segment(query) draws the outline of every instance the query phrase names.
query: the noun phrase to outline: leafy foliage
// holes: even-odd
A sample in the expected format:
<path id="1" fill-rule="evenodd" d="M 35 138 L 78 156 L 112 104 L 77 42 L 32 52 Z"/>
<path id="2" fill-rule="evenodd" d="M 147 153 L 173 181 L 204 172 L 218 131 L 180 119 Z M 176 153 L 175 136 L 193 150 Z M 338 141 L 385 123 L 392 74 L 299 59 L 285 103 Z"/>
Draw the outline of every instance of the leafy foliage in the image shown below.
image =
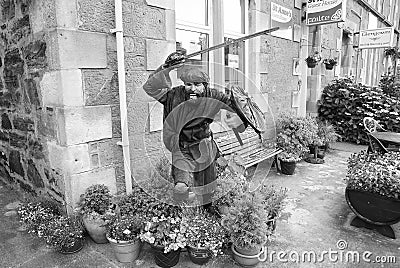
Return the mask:
<path id="1" fill-rule="evenodd" d="M 341 78 L 343 79 L 333 80 L 329 85 L 324 88 L 318 108 L 318 115 L 321 120 L 325 120 L 331 123 L 335 128 L 338 134 L 342 137 L 344 141 L 354 142 L 358 144 L 367 144 L 368 140 L 362 121 L 364 117 L 368 116 L 374 118 L 387 130 L 395 132 L 400 132 L 400 104 L 398 100 L 384 93 L 381 88 L 372 88 L 353 83 L 353 81 L 347 78 Z"/>
<path id="2" fill-rule="evenodd" d="M 31 202 L 25 203 L 19 206 L 17 212 L 20 218 L 21 223 L 25 224 L 28 232 L 35 234 L 40 237 L 44 236 L 43 235 L 43 231 L 51 220 L 55 217 L 60 215 L 60 211 L 50 203 L 46 203 L 38 201 L 39 202 Z"/>
<path id="3" fill-rule="evenodd" d="M 387 95 L 397 99 L 400 100 L 400 83 L 395 81 L 395 76 L 393 75 L 382 75 L 379 85 L 380 88 L 382 88 L 383 93 Z"/>
<path id="4" fill-rule="evenodd" d="M 362 150 L 360 153 L 354 154 L 348 159 L 347 186 L 350 189 L 358 190 L 378 194 L 390 198 L 400 199 L 400 152 L 389 152 L 383 155 L 377 154 L 369 154 Z"/>
<path id="5" fill-rule="evenodd" d="M 164 248 L 164 253 L 177 250 L 180 248 L 185 248 L 186 246 L 185 229 L 181 223 L 181 215 L 174 216 L 170 215 L 166 216 L 162 215 L 159 217 L 155 216 L 150 219 L 145 221 L 145 225 L 144 230 L 140 235 L 140 239 L 151 244 L 156 246 L 160 246 Z"/>
<path id="6" fill-rule="evenodd" d="M 43 236 L 45 240 L 46 244 L 55 249 L 59 249 L 71 247 L 75 245 L 79 240 L 83 238 L 83 227 L 79 220 L 75 217 L 60 216 L 56 216 L 50 220 L 43 230 Z"/>
<path id="7" fill-rule="evenodd" d="M 328 59 L 324 59 L 323 62 L 325 64 L 335 66 L 337 65 L 337 60 L 332 58 L 326 58 Z"/>
<path id="8" fill-rule="evenodd" d="M 106 185 L 100 184 L 95 184 L 87 188 L 84 193 L 80 196 L 80 200 L 79 200 L 77 209 L 81 214 L 85 216 L 89 216 L 95 218 L 101 218 L 105 216 L 110 210 L 112 203 L 112 196 L 109 189 Z"/>
<path id="9" fill-rule="evenodd" d="M 106 225 L 107 231 L 107 235 L 108 237 L 117 241 L 132 241 L 137 240 L 141 231 L 142 225 L 143 223 L 139 215 L 130 215 L 128 216 L 119 216 L 108 222 L 107 227 Z"/>
<path id="10" fill-rule="evenodd" d="M 277 146 L 284 150 L 280 155 L 279 153 L 279 158 L 286 161 L 299 161 L 304 155 L 308 150 L 308 146 L 315 143 L 319 143 L 317 134 L 318 130 L 318 126 L 315 118 L 309 117 L 299 117 L 289 113 L 283 113 L 279 115 L 277 122 Z"/>
<path id="11" fill-rule="evenodd" d="M 203 209 L 199 207 L 192 208 L 188 207 L 183 209 L 183 215 L 182 224 L 184 228 L 185 232 L 186 241 L 187 245 L 197 248 L 207 249 L 215 256 L 222 254 L 221 250 L 224 243 L 226 239 L 226 234 L 225 230 L 222 226 L 220 220 Z"/>
<path id="12" fill-rule="evenodd" d="M 317 136 L 318 134 L 318 140 L 321 144 L 313 144 L 319 146 L 324 145 L 322 146 L 327 146 L 331 143 L 337 141 L 340 137 L 341 136 L 337 134 L 333 125 L 327 121 L 317 120 L 318 127 L 318 131 Z"/>
<path id="13" fill-rule="evenodd" d="M 223 225 L 227 230 L 229 234 L 231 242 L 233 242 L 235 246 L 246 249 L 252 249 L 262 245 L 267 242 L 268 237 L 272 234 L 273 230 L 267 224 L 268 214 L 263 205 L 263 200 L 261 195 L 257 191 L 253 192 L 246 192 L 241 197 L 234 201 L 227 213 L 222 219 Z"/>
<path id="14" fill-rule="evenodd" d="M 83 228 L 79 220 L 74 216 L 65 216 L 61 214 L 58 204 L 48 199 L 35 200 L 37 201 L 25 203 L 18 207 L 17 211 L 21 222 L 26 225 L 28 233 L 31 233 L 45 240 L 46 244 L 55 249 L 59 249 L 73 246 L 78 240 L 83 238 Z"/>

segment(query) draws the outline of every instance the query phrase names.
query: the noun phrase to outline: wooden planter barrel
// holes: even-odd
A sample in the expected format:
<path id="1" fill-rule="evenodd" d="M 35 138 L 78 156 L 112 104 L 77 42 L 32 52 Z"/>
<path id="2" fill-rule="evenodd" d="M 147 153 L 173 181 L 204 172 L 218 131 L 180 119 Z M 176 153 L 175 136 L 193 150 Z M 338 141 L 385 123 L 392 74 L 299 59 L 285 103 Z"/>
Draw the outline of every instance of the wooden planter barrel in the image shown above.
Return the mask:
<path id="1" fill-rule="evenodd" d="M 346 188 L 345 194 L 346 200 L 351 210 L 358 216 L 352 221 L 351 225 L 357 227 L 363 227 L 375 230 L 385 236 L 395 239 L 395 235 L 393 229 L 389 226 L 400 221 L 400 200 L 387 198 L 380 195 Z"/>

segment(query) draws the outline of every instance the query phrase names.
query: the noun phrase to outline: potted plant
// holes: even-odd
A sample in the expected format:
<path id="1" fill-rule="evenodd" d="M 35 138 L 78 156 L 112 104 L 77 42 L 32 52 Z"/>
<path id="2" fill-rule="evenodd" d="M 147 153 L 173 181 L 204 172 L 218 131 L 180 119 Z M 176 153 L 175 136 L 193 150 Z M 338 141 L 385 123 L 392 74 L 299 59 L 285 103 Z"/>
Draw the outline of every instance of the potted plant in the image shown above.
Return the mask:
<path id="1" fill-rule="evenodd" d="M 139 215 L 128 215 L 120 216 L 115 216 L 112 220 L 108 221 L 106 226 L 107 232 L 106 236 L 112 247 L 115 255 L 118 261 L 124 263 L 128 263 L 133 261 L 138 258 L 140 252 L 141 244 L 139 237 L 143 223 Z"/>
<path id="2" fill-rule="evenodd" d="M 35 235 L 40 238 L 44 239 L 47 245 L 57 250 L 62 253 L 73 253 L 79 251 L 83 246 L 83 228 L 78 219 L 74 216 L 69 217 L 61 215 L 61 209 L 58 204 L 54 201 L 45 198 L 43 199 L 39 199 L 32 202 L 23 203 L 23 204 L 19 206 L 17 211 L 20 218 L 20 222 L 24 224 L 28 232 Z"/>
<path id="3" fill-rule="evenodd" d="M 268 214 L 264 206 L 263 197 L 259 191 L 246 191 L 234 201 L 226 215 L 223 215 L 222 220 L 222 225 L 226 228 L 229 238 L 232 243 L 231 249 L 232 249 L 234 259 L 240 264 L 246 266 L 256 265 L 265 253 L 264 245 L 266 243 L 273 231 L 272 226 L 267 224 Z"/>
<path id="4" fill-rule="evenodd" d="M 295 172 L 296 162 L 300 161 L 308 150 L 308 146 L 314 142 L 316 138 L 317 129 L 317 125 L 313 123 L 314 121 L 309 117 L 299 117 L 289 113 L 283 113 L 279 115 L 277 122 L 277 146 L 284 151 L 278 155 L 279 165 L 280 163 L 280 169 L 283 174 L 291 175 Z"/>
<path id="5" fill-rule="evenodd" d="M 114 212 L 111 209 L 112 201 L 111 203 L 112 196 L 107 186 L 102 184 L 96 184 L 87 188 L 84 193 L 80 197 L 78 204 L 77 211 L 81 214 L 83 221 L 85 227 L 90 237 L 97 243 L 107 243 L 108 241 L 106 237 L 106 229 L 105 227 L 107 218 Z"/>
<path id="6" fill-rule="evenodd" d="M 283 188 L 277 189 L 276 187 L 269 185 L 262 185 L 259 189 L 260 194 L 261 192 L 262 198 L 263 206 L 266 211 L 268 216 L 266 221 L 268 226 L 274 231 L 276 226 L 276 220 L 278 219 L 283 208 L 283 203 L 287 195 L 287 189 Z"/>
<path id="7" fill-rule="evenodd" d="M 330 145 L 330 143 L 337 141 L 339 139 L 340 135 L 336 133 L 334 126 L 332 124 L 325 120 L 317 120 L 318 128 L 318 138 L 314 144 L 313 142 L 313 146 L 310 146 L 310 154 L 315 155 L 315 152 L 316 153 L 318 158 L 323 159 L 325 156 L 325 154 L 328 149 Z M 319 146 L 317 148 L 317 153 L 315 149 L 315 146 Z"/>
<path id="8" fill-rule="evenodd" d="M 49 221 L 43 229 L 43 237 L 47 245 L 55 249 L 64 254 L 69 254 L 77 252 L 81 250 L 83 246 L 83 227 L 81 223 L 77 217 L 73 216 L 70 217 L 66 216 L 56 216 Z"/>
<path id="9" fill-rule="evenodd" d="M 165 206 L 160 203 L 160 206 L 154 205 L 149 205 L 149 211 L 144 220 L 144 229 L 140 236 L 141 240 L 150 244 L 152 248 L 155 261 L 156 264 L 161 267 L 174 267 L 179 261 L 181 249 L 186 247 L 186 238 L 181 223 L 182 215 L 179 207 L 175 207 L 165 204 L 166 209 L 159 210 L 159 208 Z"/>
<path id="10" fill-rule="evenodd" d="M 348 169 L 346 177 L 347 181 L 347 185 L 345 194 L 347 202 L 352 211 L 356 214 L 356 218 L 352 221 L 351 225 L 359 227 L 364 227 L 376 230 L 387 237 L 395 238 L 395 234 L 390 226 L 400 221 L 400 174 L 399 170 L 400 162 L 400 152 L 389 152 L 383 155 L 377 154 L 370 154 L 364 151 L 351 155 L 348 161 Z"/>
<path id="11" fill-rule="evenodd" d="M 51 202 L 35 201 L 30 202 L 26 202 L 22 204 L 18 207 L 17 212 L 20 218 L 20 222 L 25 225 L 25 229 L 30 233 L 38 236 L 39 237 L 43 237 L 43 232 L 48 222 L 52 220 L 55 217 L 61 215 L 60 211 L 56 204 Z"/>
<path id="12" fill-rule="evenodd" d="M 220 215 L 226 214 L 234 200 L 243 193 L 243 188 L 246 183 L 246 177 L 242 174 L 229 167 L 227 163 L 221 163 L 221 157 L 217 161 L 217 174 L 216 185 L 214 193 L 214 200 L 212 204 L 215 209 L 218 213 Z"/>
<path id="13" fill-rule="evenodd" d="M 190 258 L 193 263 L 201 265 L 205 264 L 213 257 L 222 254 L 222 247 L 226 238 L 226 233 L 221 224 L 220 219 L 217 219 L 215 215 L 212 215 L 200 207 L 196 207 L 192 208 L 188 207 L 183 209 L 183 213 L 182 226 L 185 231 L 185 235 L 188 252 Z"/>
<path id="14" fill-rule="evenodd" d="M 326 58 L 328 59 L 324 59 L 323 62 L 325 64 L 325 68 L 328 70 L 332 70 L 334 66 L 336 66 L 338 62 L 337 61 L 336 59 L 330 58 Z"/>
<path id="15" fill-rule="evenodd" d="M 305 59 L 306 62 L 308 67 L 311 68 L 317 67 L 315 66 L 321 61 L 321 57 L 319 53 L 320 52 L 315 52 L 313 55 L 309 56 Z"/>

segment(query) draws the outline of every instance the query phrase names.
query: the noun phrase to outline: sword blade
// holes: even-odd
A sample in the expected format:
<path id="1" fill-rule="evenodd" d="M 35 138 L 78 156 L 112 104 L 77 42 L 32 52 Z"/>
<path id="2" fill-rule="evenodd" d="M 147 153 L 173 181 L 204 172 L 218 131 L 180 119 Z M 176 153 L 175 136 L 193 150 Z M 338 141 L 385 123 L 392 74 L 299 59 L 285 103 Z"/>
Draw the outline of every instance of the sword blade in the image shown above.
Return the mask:
<path id="1" fill-rule="evenodd" d="M 258 32 L 229 41 L 210 47 L 190 54 L 186 55 L 186 58 L 190 58 L 198 55 L 206 53 L 210 51 L 214 50 L 231 45 L 242 41 L 256 37 L 262 35 L 270 33 L 279 29 L 279 27 L 276 27 L 269 29 Z"/>

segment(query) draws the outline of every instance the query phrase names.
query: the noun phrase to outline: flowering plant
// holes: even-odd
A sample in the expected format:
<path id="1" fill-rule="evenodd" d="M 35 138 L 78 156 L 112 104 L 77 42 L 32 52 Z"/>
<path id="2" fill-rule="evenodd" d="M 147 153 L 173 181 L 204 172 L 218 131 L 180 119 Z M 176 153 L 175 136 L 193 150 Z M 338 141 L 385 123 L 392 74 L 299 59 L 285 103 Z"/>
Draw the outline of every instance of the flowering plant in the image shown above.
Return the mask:
<path id="1" fill-rule="evenodd" d="M 111 203 L 112 196 L 109 189 L 106 185 L 100 184 L 96 184 L 87 188 L 85 192 L 81 196 L 76 210 L 84 216 L 87 216 L 93 219 L 104 219 L 107 215 L 111 208 L 112 202 Z"/>
<path id="2" fill-rule="evenodd" d="M 324 59 L 323 62 L 324 64 L 329 65 L 336 66 L 337 64 L 337 60 L 336 60 L 332 58 L 326 58 L 328 59 Z"/>
<path id="3" fill-rule="evenodd" d="M 185 236 L 187 245 L 192 247 L 206 249 L 208 250 L 215 256 L 222 254 L 222 250 L 221 249 L 226 239 L 226 233 L 219 220 L 202 209 L 198 207 L 194 208 L 184 208 L 183 213 L 182 225 L 185 232 Z"/>
<path id="4" fill-rule="evenodd" d="M 60 211 L 52 204 L 44 202 L 38 201 L 33 202 L 29 202 L 23 204 L 18 207 L 17 212 L 20 218 L 20 222 L 26 225 L 28 233 L 32 233 L 38 235 L 36 236 L 43 237 L 43 231 L 48 223 L 55 217 L 60 214 Z"/>
<path id="5" fill-rule="evenodd" d="M 58 249 L 73 247 L 77 241 L 83 238 L 83 228 L 81 224 L 77 218 L 74 217 L 58 216 L 53 218 L 48 223 L 43 230 L 43 236 L 45 240 L 46 244 L 53 248 Z"/>
<path id="6" fill-rule="evenodd" d="M 128 216 L 117 217 L 113 220 L 109 221 L 107 225 L 107 237 L 114 240 L 119 241 L 133 241 L 138 239 L 142 226 L 142 221 L 138 215 L 135 216 L 132 215 Z"/>
<path id="7" fill-rule="evenodd" d="M 184 233 L 185 231 L 181 224 L 181 217 L 177 216 L 168 216 L 162 215 L 160 216 L 155 216 L 150 219 L 145 221 L 144 225 L 144 231 L 140 235 L 140 239 L 151 244 L 155 246 L 164 248 L 164 253 L 167 253 L 171 251 L 175 251 L 181 248 L 186 248 L 186 239 Z"/>
<path id="8" fill-rule="evenodd" d="M 369 154 L 364 151 L 362 151 L 356 154 L 352 154 L 348 161 L 348 169 L 346 177 L 347 181 L 347 187 L 350 189 L 373 193 L 381 195 L 390 198 L 400 199 L 400 152 L 389 152 L 383 155 L 377 154 Z"/>

